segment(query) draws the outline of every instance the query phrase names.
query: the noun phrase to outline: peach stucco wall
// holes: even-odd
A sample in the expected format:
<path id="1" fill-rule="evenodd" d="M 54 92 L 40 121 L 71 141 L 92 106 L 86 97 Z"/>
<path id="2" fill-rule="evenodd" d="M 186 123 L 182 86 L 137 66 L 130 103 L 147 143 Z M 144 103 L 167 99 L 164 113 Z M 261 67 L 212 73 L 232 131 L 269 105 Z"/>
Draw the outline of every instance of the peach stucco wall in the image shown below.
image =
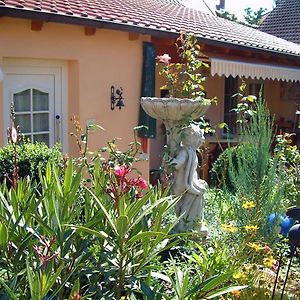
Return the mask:
<path id="1" fill-rule="evenodd" d="M 133 127 L 137 126 L 138 118 L 142 64 L 142 42 L 150 39 L 147 35 L 139 35 L 137 39 L 130 40 L 127 32 L 99 29 L 91 36 L 84 35 L 84 27 L 80 26 L 51 23 L 44 23 L 42 31 L 31 31 L 31 21 L 9 18 L 0 18 L 0 68 L 4 58 L 23 58 L 51 60 L 61 60 L 67 62 L 68 81 L 67 85 L 68 93 L 68 112 L 69 118 L 74 114 L 80 117 L 80 122 L 84 125 L 87 120 L 94 120 L 106 130 L 104 131 L 92 133 L 90 143 L 90 148 L 95 149 L 105 145 L 106 141 L 116 137 L 121 138 L 119 145 L 122 150 L 127 149 L 127 144 L 133 140 Z M 111 111 L 110 106 L 110 89 L 111 85 L 118 87 L 122 86 L 124 90 L 125 106 L 121 111 L 117 110 Z M 69 147 L 68 152 L 74 155 L 77 151 L 73 139 L 69 137 Z M 0 113 L 3 114 L 3 100 L 2 83 L 0 83 Z M 148 168 L 148 162 L 144 162 L 139 166 L 146 175 Z M 4 132 L 2 122 L 0 122 L 0 132 Z M 73 131 L 71 122 L 69 122 L 68 130 Z M 3 137 L 0 142 L 3 144 Z"/>
<path id="2" fill-rule="evenodd" d="M 282 84 L 282 82 L 281 82 L 277 80 L 276 81 L 266 80 L 265 83 L 265 97 L 269 108 L 272 115 L 275 115 L 276 120 L 277 120 L 282 117 L 285 121 L 294 122 L 295 120 L 295 115 L 296 111 L 298 108 L 298 103 L 290 99 L 284 99 L 283 95 Z M 284 86 L 286 83 L 283 84 Z"/>

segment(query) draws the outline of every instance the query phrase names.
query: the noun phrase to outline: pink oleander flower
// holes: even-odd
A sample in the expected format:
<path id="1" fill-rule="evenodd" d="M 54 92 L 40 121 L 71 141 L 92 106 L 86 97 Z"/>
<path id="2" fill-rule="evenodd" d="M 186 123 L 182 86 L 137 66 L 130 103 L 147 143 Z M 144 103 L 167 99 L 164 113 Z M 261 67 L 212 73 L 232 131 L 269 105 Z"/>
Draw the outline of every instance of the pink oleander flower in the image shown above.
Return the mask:
<path id="1" fill-rule="evenodd" d="M 163 63 L 167 65 L 170 63 L 171 58 L 168 54 L 164 54 L 156 57 L 158 61 L 159 62 Z"/>
<path id="2" fill-rule="evenodd" d="M 130 172 L 130 168 L 128 166 L 122 165 L 124 166 L 116 166 L 114 170 L 114 174 L 119 177 L 123 177 L 129 173 Z"/>
<path id="3" fill-rule="evenodd" d="M 148 184 L 146 180 L 140 177 L 138 177 L 137 182 L 137 186 L 142 189 L 146 189 L 148 186 Z"/>
<path id="4" fill-rule="evenodd" d="M 149 186 L 148 185 L 147 181 L 139 176 L 139 177 L 135 179 L 132 179 L 129 181 L 129 185 L 132 186 L 133 186 L 140 189 L 145 189 Z"/>

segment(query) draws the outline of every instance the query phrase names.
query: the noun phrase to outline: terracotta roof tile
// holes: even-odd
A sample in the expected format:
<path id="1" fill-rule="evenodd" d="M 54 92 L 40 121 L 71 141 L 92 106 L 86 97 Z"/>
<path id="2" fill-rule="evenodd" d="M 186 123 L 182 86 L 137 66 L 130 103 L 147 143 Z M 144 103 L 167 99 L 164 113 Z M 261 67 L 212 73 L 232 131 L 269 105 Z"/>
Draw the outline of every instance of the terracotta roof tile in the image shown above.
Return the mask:
<path id="1" fill-rule="evenodd" d="M 282 0 L 275 8 L 266 18 L 259 28 L 261 31 L 272 34 L 278 37 L 283 38 L 290 41 L 295 43 L 300 44 L 300 0 Z"/>
<path id="2" fill-rule="evenodd" d="M 268 51 L 272 51 L 300 56 L 300 46 L 295 44 L 246 26 L 220 18 L 211 14 L 207 14 L 184 6 L 180 4 L 180 0 L 77 0 L 4 0 L 0 0 L 0 9 L 11 8 L 9 9 L 40 10 L 44 13 L 56 13 L 60 15 L 82 18 L 82 17 L 101 22 L 106 21 L 137 27 L 153 29 L 159 31 L 176 32 L 185 31 L 194 33 L 200 37 L 214 41 L 220 41 L 236 45 L 251 47 Z"/>

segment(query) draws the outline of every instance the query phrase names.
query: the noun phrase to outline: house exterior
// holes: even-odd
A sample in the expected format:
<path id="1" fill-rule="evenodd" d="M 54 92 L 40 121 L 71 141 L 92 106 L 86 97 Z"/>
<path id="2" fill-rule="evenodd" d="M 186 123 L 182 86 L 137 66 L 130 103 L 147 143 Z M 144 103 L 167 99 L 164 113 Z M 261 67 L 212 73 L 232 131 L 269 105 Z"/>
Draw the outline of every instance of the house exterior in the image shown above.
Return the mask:
<path id="1" fill-rule="evenodd" d="M 22 131 L 34 140 L 46 141 L 50 146 L 57 142 L 61 143 L 64 151 L 76 156 L 77 151 L 74 139 L 68 135 L 74 130 L 71 119 L 73 115 L 77 116 L 83 125 L 95 122 L 105 128 L 105 131 L 93 132 L 90 141 L 91 150 L 105 146 L 106 141 L 120 136 L 119 146 L 124 150 L 133 139 L 133 128 L 138 124 L 140 111 L 139 99 L 144 90 L 142 86 L 145 81 L 145 44 L 152 49 L 152 66 L 155 70 L 153 55 L 168 53 L 175 58 L 174 41 L 181 31 L 196 33 L 202 46 L 203 57 L 212 67 L 206 85 L 207 97 L 218 96 L 218 105 L 211 108 L 206 116 L 213 125 L 230 119 L 231 95 L 242 77 L 248 80 L 250 92 L 257 92 L 260 83 L 264 81 L 264 93 L 272 112 L 287 120 L 293 119 L 295 108 L 292 103 L 282 99 L 284 88 L 281 83 L 290 84 L 300 80 L 300 46 L 254 29 L 189 8 L 171 0 L 99 0 L 95 2 L 87 0 L 80 1 L 44 0 L 0 0 L 0 70 L 3 75 L 0 84 L 0 112 L 3 117 L 0 126 L 0 144 L 6 144 L 6 128 L 9 124 L 9 110 L 11 102 L 14 101 L 17 115 L 17 123 L 21 125 Z M 160 160 L 159 155 L 164 138 L 158 123 L 156 135 L 145 133 L 144 138 L 152 138 L 150 149 L 150 160 L 146 160 L 139 166 L 146 175 L 150 169 L 157 168 Z M 116 90 L 122 87 L 125 107 L 111 110 L 111 86 Z M 162 83 L 157 75 L 154 87 L 148 94 L 159 96 Z"/>

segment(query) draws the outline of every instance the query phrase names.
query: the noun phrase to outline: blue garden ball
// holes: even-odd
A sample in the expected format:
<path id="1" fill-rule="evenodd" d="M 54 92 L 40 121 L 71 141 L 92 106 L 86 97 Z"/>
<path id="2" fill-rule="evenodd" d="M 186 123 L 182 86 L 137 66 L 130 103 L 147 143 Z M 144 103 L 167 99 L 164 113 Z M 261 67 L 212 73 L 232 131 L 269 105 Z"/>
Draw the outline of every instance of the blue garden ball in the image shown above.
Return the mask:
<path id="1" fill-rule="evenodd" d="M 286 216 L 287 217 L 282 217 L 280 225 L 281 229 L 280 234 L 286 237 L 288 235 L 289 231 L 293 225 L 295 221 L 291 218 Z"/>
<path id="2" fill-rule="evenodd" d="M 268 220 L 269 223 L 271 228 L 269 229 L 274 230 L 276 230 L 277 232 L 277 228 L 278 228 L 278 233 L 280 230 L 280 234 L 285 237 L 288 235 L 289 230 L 293 225 L 295 221 L 291 218 L 285 215 L 280 215 L 276 213 L 273 213 L 269 215 Z M 275 229 L 274 226 L 275 222 L 278 224 L 276 221 L 279 221 L 279 225 L 280 227 L 281 228 L 276 227 Z"/>
<path id="3" fill-rule="evenodd" d="M 300 247 L 300 224 L 297 224 L 293 226 L 292 227 L 289 231 L 288 236 L 290 244 L 296 247 Z"/>
<path id="4" fill-rule="evenodd" d="M 277 214 L 273 213 L 269 215 L 268 220 L 268 221 L 271 226 L 274 225 L 275 220 L 277 216 Z"/>

